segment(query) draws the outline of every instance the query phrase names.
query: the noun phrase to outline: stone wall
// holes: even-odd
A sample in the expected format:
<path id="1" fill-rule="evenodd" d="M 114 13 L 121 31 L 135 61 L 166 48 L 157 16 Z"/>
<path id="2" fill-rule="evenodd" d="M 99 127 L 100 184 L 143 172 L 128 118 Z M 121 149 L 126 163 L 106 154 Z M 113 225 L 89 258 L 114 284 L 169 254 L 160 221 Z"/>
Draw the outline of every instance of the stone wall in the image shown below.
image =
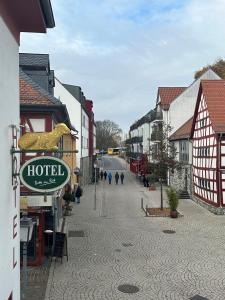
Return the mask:
<path id="1" fill-rule="evenodd" d="M 182 191 L 187 190 L 187 193 L 188 191 L 190 197 L 192 197 L 192 166 L 188 164 L 183 166 L 179 169 L 174 170 L 173 174 L 170 170 L 169 177 L 169 184 L 173 187 L 178 191 Z M 186 185 L 185 183 L 186 180 Z"/>
<path id="2" fill-rule="evenodd" d="M 219 215 L 225 215 L 225 208 L 223 207 L 215 207 L 205 202 L 197 197 L 193 195 L 192 198 L 193 201 L 205 208 L 214 214 Z"/>

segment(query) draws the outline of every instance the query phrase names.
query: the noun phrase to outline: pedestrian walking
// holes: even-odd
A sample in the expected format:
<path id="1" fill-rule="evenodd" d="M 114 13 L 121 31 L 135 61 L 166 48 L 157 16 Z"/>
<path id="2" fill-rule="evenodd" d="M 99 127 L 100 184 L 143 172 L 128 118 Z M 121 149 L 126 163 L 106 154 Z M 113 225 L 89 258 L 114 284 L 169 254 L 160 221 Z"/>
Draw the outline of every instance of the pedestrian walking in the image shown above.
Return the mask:
<path id="1" fill-rule="evenodd" d="M 78 184 L 75 194 L 76 203 L 80 204 L 78 203 L 80 203 L 80 198 L 82 195 L 82 189 Z"/>
<path id="2" fill-rule="evenodd" d="M 112 180 L 112 175 L 110 171 L 108 174 L 108 181 L 110 185 Z"/>
<path id="3" fill-rule="evenodd" d="M 101 181 L 102 180 L 104 175 L 103 171 L 101 169 L 100 176 Z"/>
<path id="4" fill-rule="evenodd" d="M 118 184 L 119 176 L 118 172 L 116 172 L 115 175 L 115 180 L 116 184 Z"/>
<path id="5" fill-rule="evenodd" d="M 63 198 L 65 201 L 66 208 L 67 207 L 69 207 L 69 205 L 72 200 L 72 191 L 71 186 L 70 184 L 66 184 L 65 187 L 64 192 L 65 190 L 63 197 Z"/>
<path id="6" fill-rule="evenodd" d="M 121 184 L 123 184 L 124 178 L 124 176 L 123 171 L 120 175 Z"/>
<path id="7" fill-rule="evenodd" d="M 104 172 L 104 180 L 106 180 L 107 176 L 107 172 L 105 170 Z"/>
<path id="8" fill-rule="evenodd" d="M 145 188 L 147 186 L 147 182 L 145 174 L 143 176 L 143 184 Z"/>

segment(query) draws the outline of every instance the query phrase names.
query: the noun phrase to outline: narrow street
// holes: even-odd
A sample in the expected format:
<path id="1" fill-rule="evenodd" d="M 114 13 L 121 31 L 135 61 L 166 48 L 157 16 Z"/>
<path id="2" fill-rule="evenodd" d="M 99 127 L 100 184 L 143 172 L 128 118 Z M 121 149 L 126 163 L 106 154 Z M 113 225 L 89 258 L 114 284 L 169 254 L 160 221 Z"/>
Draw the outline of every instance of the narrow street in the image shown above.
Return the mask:
<path id="1" fill-rule="evenodd" d="M 100 181 L 97 187 L 97 209 L 94 211 L 94 185 L 86 186 L 80 204 L 73 204 L 72 215 L 67 217 L 68 246 L 69 258 L 68 263 L 65 256 L 62 264 L 60 260 L 52 261 L 45 300 L 121 300 L 126 299 L 155 300 L 173 299 L 180 300 L 186 300 L 198 295 L 202 297 L 192 299 L 201 299 L 220 300 L 224 299 L 225 266 L 224 259 L 225 239 L 224 235 L 225 225 L 224 218 L 213 215 L 190 200 L 182 200 L 178 209 L 184 217 L 176 219 L 153 217 L 146 217 L 140 206 L 140 200 L 144 197 L 144 203 L 150 206 L 157 206 L 160 198 L 159 192 L 150 192 L 146 189 L 136 180 L 135 176 L 128 171 L 124 162 L 118 158 L 104 156 L 103 160 L 105 169 L 111 170 L 114 176 L 116 169 L 125 173 L 125 185 L 115 185 L 114 177 L 111 185 L 106 181 Z M 127 291 L 132 293 L 125 293 L 117 289 L 121 285 L 132 285 Z M 175 234 L 166 234 L 162 230 L 174 230 Z"/>

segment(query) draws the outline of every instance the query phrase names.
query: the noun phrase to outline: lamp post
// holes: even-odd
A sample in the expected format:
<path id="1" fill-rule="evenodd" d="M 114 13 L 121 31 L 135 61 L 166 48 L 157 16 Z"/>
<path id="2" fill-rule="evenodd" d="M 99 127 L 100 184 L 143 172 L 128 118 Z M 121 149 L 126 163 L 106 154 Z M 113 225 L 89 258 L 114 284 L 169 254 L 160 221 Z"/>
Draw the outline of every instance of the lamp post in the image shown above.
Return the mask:
<path id="1" fill-rule="evenodd" d="M 49 229 L 45 230 L 44 232 L 47 236 L 47 250 L 48 248 L 47 256 L 49 259 L 49 256 L 52 256 L 52 247 L 50 250 L 50 236 L 54 235 L 53 234 L 53 231 Z"/>
<path id="2" fill-rule="evenodd" d="M 94 177 L 95 185 L 94 200 L 94 210 L 96 210 L 96 199 L 97 201 L 96 196 L 96 184 L 97 170 L 97 165 L 98 164 L 94 163 Z"/>
<path id="3" fill-rule="evenodd" d="M 32 237 L 33 229 L 33 224 L 32 219 L 27 217 L 28 216 L 23 216 L 20 220 L 20 240 L 23 244 L 22 252 L 23 254 L 23 287 L 22 298 L 25 299 L 25 292 L 27 285 L 27 246 Z"/>

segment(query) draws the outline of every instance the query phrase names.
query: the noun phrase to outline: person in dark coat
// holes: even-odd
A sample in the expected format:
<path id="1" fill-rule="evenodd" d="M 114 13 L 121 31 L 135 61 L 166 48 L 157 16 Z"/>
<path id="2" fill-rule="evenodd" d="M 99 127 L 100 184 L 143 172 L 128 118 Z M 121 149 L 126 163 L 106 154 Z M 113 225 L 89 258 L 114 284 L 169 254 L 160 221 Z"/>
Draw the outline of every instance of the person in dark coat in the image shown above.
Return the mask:
<path id="1" fill-rule="evenodd" d="M 82 190 L 80 186 L 78 184 L 75 194 L 76 203 L 78 203 L 79 205 L 80 201 L 80 197 L 82 196 Z"/>
<path id="2" fill-rule="evenodd" d="M 115 180 L 116 184 L 118 184 L 119 176 L 118 172 L 116 172 L 115 175 Z"/>
<path id="3" fill-rule="evenodd" d="M 145 174 L 143 176 L 143 184 L 145 188 L 147 186 L 147 182 Z"/>
<path id="4" fill-rule="evenodd" d="M 66 184 L 64 191 L 65 191 L 63 197 L 64 201 L 65 199 L 66 206 L 69 206 L 70 202 L 72 199 L 72 191 L 71 186 L 70 184 Z"/>
<path id="5" fill-rule="evenodd" d="M 103 171 L 101 169 L 100 176 L 101 181 L 102 180 L 104 175 Z"/>
<path id="6" fill-rule="evenodd" d="M 124 178 L 124 174 L 122 172 L 120 175 L 121 184 L 123 184 Z"/>
<path id="7" fill-rule="evenodd" d="M 107 172 L 105 170 L 104 175 L 104 180 L 106 180 L 107 176 Z"/>

